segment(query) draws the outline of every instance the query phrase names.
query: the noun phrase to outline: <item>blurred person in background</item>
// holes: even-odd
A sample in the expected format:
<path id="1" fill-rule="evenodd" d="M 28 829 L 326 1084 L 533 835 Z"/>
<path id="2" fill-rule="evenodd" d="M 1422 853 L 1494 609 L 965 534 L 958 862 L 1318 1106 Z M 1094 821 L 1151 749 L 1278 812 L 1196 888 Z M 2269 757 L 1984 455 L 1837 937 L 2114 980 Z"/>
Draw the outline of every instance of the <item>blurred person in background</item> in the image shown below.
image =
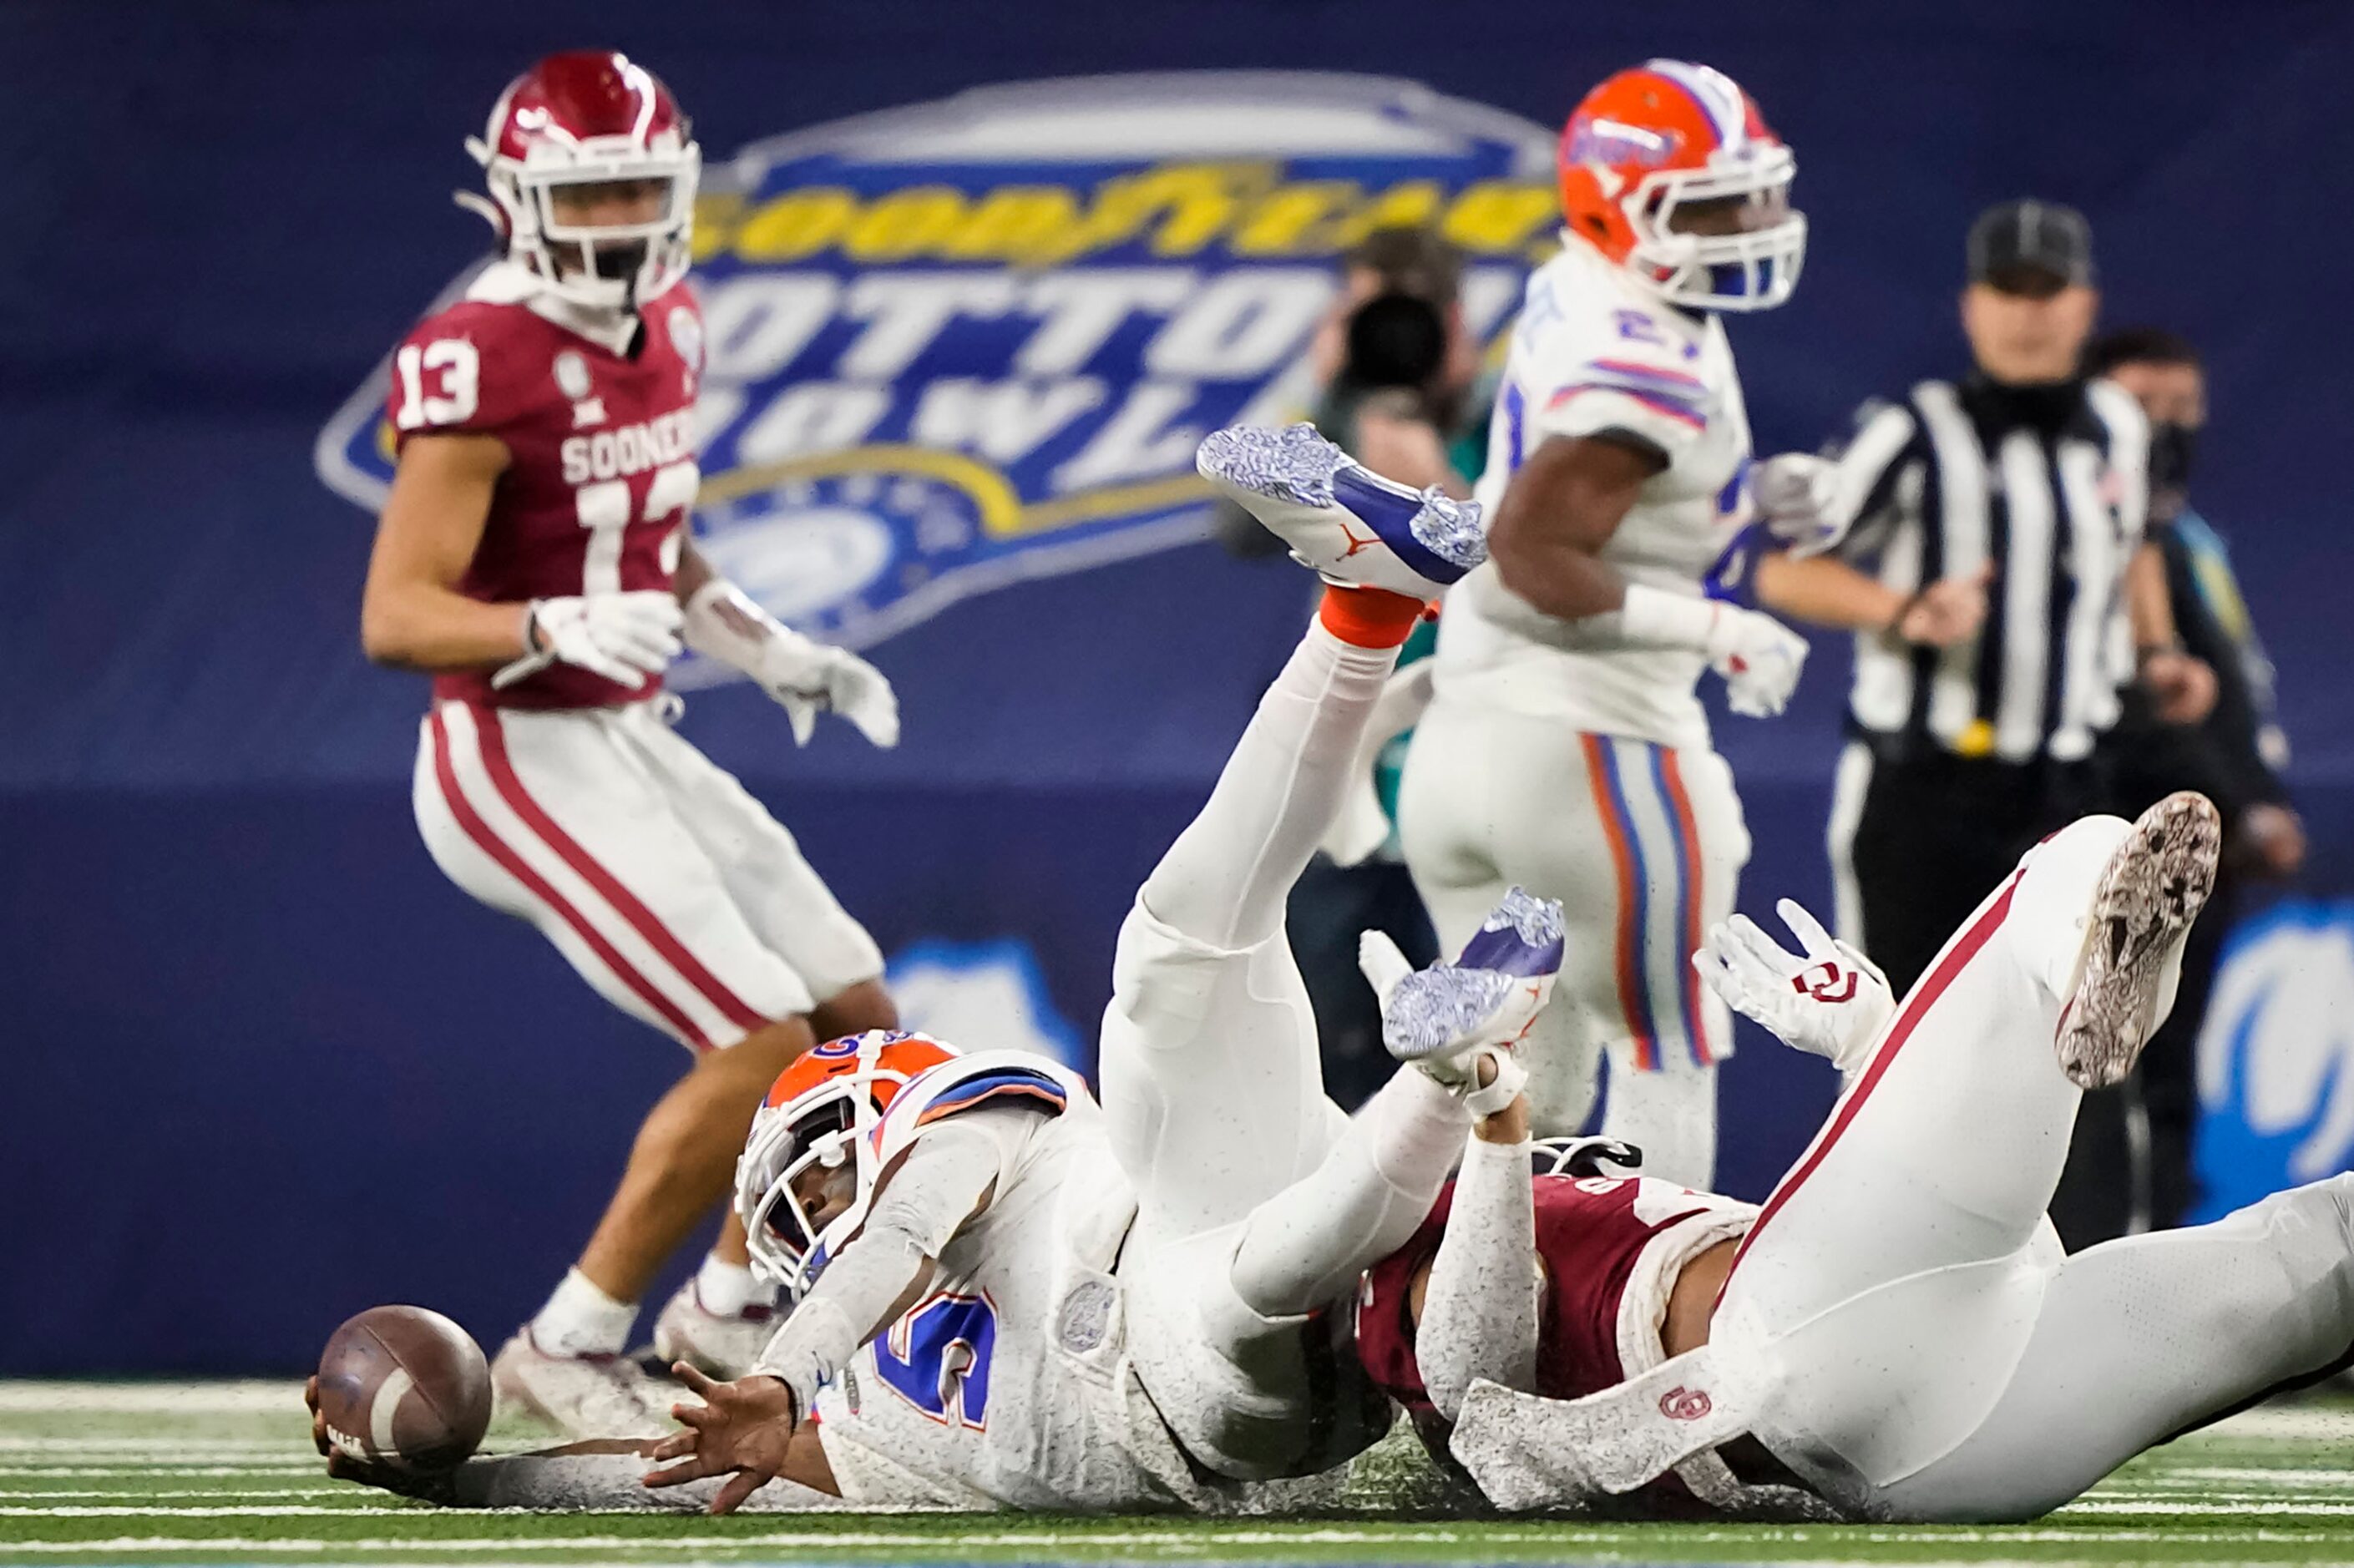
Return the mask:
<path id="1" fill-rule="evenodd" d="M 690 1049 L 692 1065 L 644 1118 L 614 1194 L 574 1267 L 491 1363 L 498 1399 L 581 1437 L 642 1431 L 660 1423 L 672 1393 L 623 1356 L 645 1289 L 723 1194 L 754 1111 L 779 1071 L 819 1040 L 896 1023 L 879 951 L 760 803 L 670 728 L 677 705 L 662 675 L 683 645 L 746 673 L 785 706 L 801 740 L 822 708 L 843 713 L 875 745 L 896 744 L 899 717 L 888 682 L 864 662 L 783 628 L 714 570 L 688 538 L 699 482 L 690 420 L 702 366 L 703 319 L 684 281 L 699 155 L 682 111 L 657 79 L 617 52 L 583 50 L 550 56 L 508 87 L 471 151 L 484 168 L 503 257 L 474 278 L 463 299 L 419 323 L 396 352 L 388 416 L 398 455 L 363 593 L 360 636 L 371 660 L 434 677 L 413 780 L 417 825 L 438 866 L 479 903 L 530 921 L 603 998 Z M 701 1266 L 656 1319 L 659 1353 L 734 1375 L 766 1344 L 775 1289 L 753 1279 L 742 1227 L 731 1215 Z"/>
<path id="2" fill-rule="evenodd" d="M 2218 697 L 2204 723 L 2186 726 L 2163 722 L 2148 692 L 2131 687 L 2106 747 L 2116 812 L 2131 815 L 2177 789 L 2195 789 L 2213 800 L 2222 813 L 2226 841 L 2215 894 L 2185 948 L 2179 994 L 2133 1075 L 2115 1092 L 2088 1097 L 2052 1213 L 2072 1251 L 2110 1237 L 2180 1224 L 2196 1198 L 2192 1144 L 2197 1117 L 2196 1044 L 2220 953 L 2240 896 L 2251 882 L 2285 880 L 2298 871 L 2306 848 L 2302 825 L 2280 776 L 2288 747 L 2274 715 L 2273 670 L 2253 625 L 2222 540 L 2188 502 L 2193 455 L 2208 413 L 2200 355 L 2187 340 L 2159 328 L 2135 327 L 2105 334 L 2086 350 L 2084 373 L 2114 382 L 2137 398 L 2150 424 L 2148 538 L 2163 561 L 2169 609 L 2183 650 L 2215 671 Z"/>
<path id="3" fill-rule="evenodd" d="M 1484 450 L 1494 385 L 1480 378 L 1481 351 L 1465 323 L 1460 298 L 1463 256 L 1431 227 L 1394 226 L 1373 230 L 1345 254 L 1341 295 L 1310 346 L 1310 363 L 1319 388 L 1307 417 L 1321 434 L 1375 472 L 1402 483 L 1465 497 Z M 1400 658 L 1400 687 L 1371 726 L 1363 765 L 1338 826 L 1292 891 L 1286 927 L 1317 1018 L 1327 1084 L 1335 1101 L 1352 1110 L 1385 1081 L 1394 1065 L 1382 1045 L 1379 1003 L 1358 969 L 1358 944 L 1363 930 L 1383 930 L 1418 968 L 1437 958 L 1437 938 L 1396 844 L 1393 823 L 1407 723 L 1436 631 L 1426 623 L 1409 639 Z M 1215 529 L 1230 551 L 1246 558 L 1278 555 L 1281 543 L 1238 505 L 1219 503 Z"/>
<path id="4" fill-rule="evenodd" d="M 1569 954 L 1552 1002 L 1525 1044 L 1535 1125 L 1541 1134 L 1575 1134 L 1589 1117 L 1603 1060 L 1610 1073 L 1602 1134 L 1642 1150 L 1645 1171 L 1695 1189 L 1710 1182 L 1716 1146 L 1716 1065 L 1731 1049 L 1730 1017 L 1690 966 L 1702 930 L 1728 916 L 1751 844 L 1729 768 L 1715 751 L 1696 685 L 1710 668 L 1724 677 L 1734 711 L 1762 717 L 1780 712 L 1797 681 L 1807 644 L 1765 614 L 1709 596 L 1703 586 L 1751 523 L 1751 439 L 1741 387 L 1720 313 L 1778 307 L 1796 287 L 1807 224 L 1787 202 L 1796 161 L 1736 82 L 1709 68 L 1663 58 L 1608 78 L 1578 104 L 1561 142 L 1564 249 L 1532 275 L 1511 344 L 1479 493 L 1490 520 L 1490 560 L 1449 593 L 1440 624 L 1430 706 L 1416 729 L 1400 793 L 1399 821 L 1405 854 L 1445 948 L 1461 944 L 1512 884 L 1565 905 Z M 1800 456 L 1768 465 L 1804 494 L 1829 465 Z"/>
<path id="5" fill-rule="evenodd" d="M 2178 640 L 2158 548 L 2145 541 L 2147 419 L 2125 391 L 2083 376 L 2078 363 L 2097 308 L 2089 226 L 2079 212 L 2055 204 L 2020 199 L 1988 209 L 1969 230 L 1960 314 L 1975 366 L 1960 381 L 1922 380 L 1897 399 L 1867 402 L 1840 456 L 1821 525 L 1838 542 L 1817 557 L 1767 556 L 1757 567 L 1759 600 L 1784 615 L 1856 632 L 1848 744 L 1838 763 L 1829 833 L 1840 936 L 1868 951 L 1900 994 L 1920 979 L 1951 933 L 2031 844 L 2083 815 L 2107 810 L 2111 797 L 2096 747 L 2120 719 L 2119 687 L 2137 683 L 2163 723 L 2196 723 L 2213 705 L 2213 673 Z"/>

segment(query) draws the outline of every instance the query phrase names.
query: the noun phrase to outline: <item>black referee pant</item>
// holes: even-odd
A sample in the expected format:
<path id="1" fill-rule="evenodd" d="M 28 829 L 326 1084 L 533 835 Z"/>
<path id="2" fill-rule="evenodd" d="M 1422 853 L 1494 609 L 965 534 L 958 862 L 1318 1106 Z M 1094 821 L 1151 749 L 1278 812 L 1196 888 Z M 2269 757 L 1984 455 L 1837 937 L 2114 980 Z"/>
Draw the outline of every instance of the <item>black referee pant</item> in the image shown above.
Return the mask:
<path id="1" fill-rule="evenodd" d="M 2031 846 L 2081 817 L 2107 808 L 2106 792 L 2096 763 L 2024 762 L 1956 757 L 1929 744 L 1906 749 L 1877 745 L 1850 845 L 1848 869 L 1860 902 L 1864 948 L 1900 997 L 1926 971 L 1939 949 Z"/>

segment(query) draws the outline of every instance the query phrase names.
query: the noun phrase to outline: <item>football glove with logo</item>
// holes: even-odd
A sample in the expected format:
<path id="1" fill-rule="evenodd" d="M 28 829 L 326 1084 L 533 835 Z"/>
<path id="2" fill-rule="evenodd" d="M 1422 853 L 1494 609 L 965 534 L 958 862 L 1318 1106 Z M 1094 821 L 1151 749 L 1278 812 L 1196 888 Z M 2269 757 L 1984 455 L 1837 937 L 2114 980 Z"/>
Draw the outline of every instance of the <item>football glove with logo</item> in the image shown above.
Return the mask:
<path id="1" fill-rule="evenodd" d="M 1885 975 L 1856 948 L 1833 937 L 1800 905 L 1787 898 L 1779 901 L 1776 909 L 1799 944 L 1800 953 L 1790 953 L 1744 915 L 1716 925 L 1691 960 L 1700 976 L 1728 1005 L 1764 1026 L 1792 1046 L 1829 1059 L 1845 1075 L 1861 1069 L 1895 1004 Z"/>
<path id="2" fill-rule="evenodd" d="M 675 597 L 665 591 L 642 590 L 535 599 L 528 605 L 523 635 L 529 652 L 493 673 L 492 686 L 501 690 L 559 662 L 573 664 L 627 687 L 639 687 L 663 671 L 682 649 L 677 634 L 683 618 Z"/>

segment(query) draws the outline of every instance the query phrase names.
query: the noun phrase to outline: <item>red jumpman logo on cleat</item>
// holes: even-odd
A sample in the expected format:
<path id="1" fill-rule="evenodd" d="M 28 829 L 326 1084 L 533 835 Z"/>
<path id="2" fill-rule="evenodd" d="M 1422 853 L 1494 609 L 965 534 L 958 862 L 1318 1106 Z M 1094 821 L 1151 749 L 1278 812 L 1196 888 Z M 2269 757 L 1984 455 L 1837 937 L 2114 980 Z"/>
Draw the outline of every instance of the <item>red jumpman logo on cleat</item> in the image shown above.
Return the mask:
<path id="1" fill-rule="evenodd" d="M 1377 545 L 1380 541 L 1376 535 L 1369 535 L 1361 538 L 1350 530 L 1344 522 L 1341 526 L 1343 535 L 1349 542 L 1349 547 L 1344 553 L 1342 559 L 1351 558 L 1361 550 Z"/>

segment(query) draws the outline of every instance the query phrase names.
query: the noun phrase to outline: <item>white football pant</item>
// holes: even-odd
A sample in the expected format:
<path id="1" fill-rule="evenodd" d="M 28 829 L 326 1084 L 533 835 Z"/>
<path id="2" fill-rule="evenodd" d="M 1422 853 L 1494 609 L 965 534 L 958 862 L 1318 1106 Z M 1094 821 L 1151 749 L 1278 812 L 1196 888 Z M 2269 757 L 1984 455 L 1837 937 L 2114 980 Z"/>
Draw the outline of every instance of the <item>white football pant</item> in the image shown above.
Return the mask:
<path id="1" fill-rule="evenodd" d="M 1358 741 L 1396 653 L 1351 646 L 1314 626 L 1257 708 L 1205 806 L 1150 875 L 1121 930 L 1100 1049 L 1101 1097 L 1113 1150 L 1137 1192 L 1139 1213 L 1119 1262 L 1135 1367 L 1156 1408 L 1191 1455 L 1222 1475 L 1253 1480 L 1329 1469 L 1380 1434 L 1387 1407 L 1354 1397 L 1363 1384 L 1344 1334 L 1361 1271 L 1404 1243 L 1429 1212 L 1461 1149 L 1469 1117 L 1422 1073 L 1403 1070 L 1352 1121 L 1323 1093 L 1314 1019 L 1282 927 L 1285 898 L 1352 787 Z"/>
<path id="2" fill-rule="evenodd" d="M 2342 1176 L 2271 1198 L 2213 1225 L 2117 1240 L 2065 1258 L 2044 1213 L 2064 1162 L 2080 1093 L 2061 1072 L 2052 1044 L 2099 874 L 2129 824 L 2102 816 L 2079 821 L 2039 846 L 1947 943 L 1806 1153 L 1770 1197 L 1727 1282 L 1712 1340 L 1779 1362 L 1779 1407 L 1755 1431 L 1777 1456 L 1839 1503 L 1882 1518 L 1960 1520 L 2030 1519 L 2064 1502 L 2142 1450 L 2269 1390 L 2327 1368 L 2354 1348 L 2354 1177 Z"/>
<path id="3" fill-rule="evenodd" d="M 880 951 L 807 863 L 791 834 L 734 779 L 667 726 L 651 701 L 613 708 L 529 712 L 443 701 L 423 721 L 412 801 L 424 842 L 446 875 L 482 903 L 530 921 L 608 1001 L 695 1050 L 729 1046 L 767 1023 L 808 1011 L 883 971 Z"/>
<path id="4" fill-rule="evenodd" d="M 1570 1135 L 1585 1130 L 1603 1059 L 1610 1065 L 1601 1134 L 1641 1148 L 1644 1173 L 1702 1191 L 1712 1183 L 1716 1137 L 1715 1064 L 1731 1051 L 1731 1014 L 1690 968 L 1703 932 L 1730 915 L 1751 844 L 1728 766 L 1714 752 L 1579 732 L 1559 722 L 1441 700 L 1417 724 L 1400 790 L 1401 843 L 1445 952 L 1458 949 L 1511 885 L 1562 901 L 1568 932 L 1564 964 L 1551 1001 L 1522 1047 L 1537 1135 Z"/>

